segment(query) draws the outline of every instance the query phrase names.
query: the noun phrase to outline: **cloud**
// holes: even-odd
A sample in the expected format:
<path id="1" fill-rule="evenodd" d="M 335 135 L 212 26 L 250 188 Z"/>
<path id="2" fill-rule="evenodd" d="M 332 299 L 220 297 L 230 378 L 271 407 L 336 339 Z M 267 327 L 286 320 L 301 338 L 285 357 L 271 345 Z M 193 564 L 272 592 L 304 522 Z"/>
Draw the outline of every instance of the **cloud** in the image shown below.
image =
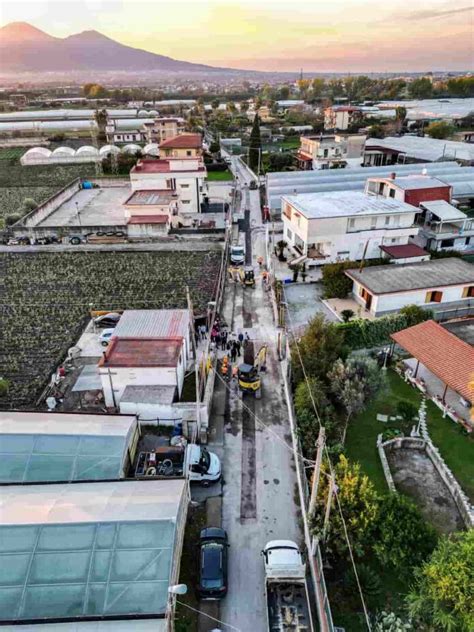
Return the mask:
<path id="1" fill-rule="evenodd" d="M 442 11 L 438 10 L 430 10 L 418 11 L 408 14 L 404 19 L 408 21 L 415 20 L 419 20 L 434 19 L 442 17 L 449 16 L 461 13 L 469 12 L 474 10 L 474 6 L 461 7 L 463 8 L 451 9 Z"/>

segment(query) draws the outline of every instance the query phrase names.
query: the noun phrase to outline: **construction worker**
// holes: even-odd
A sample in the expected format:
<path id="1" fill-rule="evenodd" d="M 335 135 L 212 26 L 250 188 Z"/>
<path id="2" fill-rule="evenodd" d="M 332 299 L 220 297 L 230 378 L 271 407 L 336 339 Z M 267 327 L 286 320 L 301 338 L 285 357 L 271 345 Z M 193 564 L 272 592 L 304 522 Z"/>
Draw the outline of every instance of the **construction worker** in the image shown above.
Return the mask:
<path id="1" fill-rule="evenodd" d="M 264 260 L 262 256 L 258 256 L 257 258 L 257 262 L 259 266 L 259 267 L 261 270 Z"/>
<path id="2" fill-rule="evenodd" d="M 227 378 L 229 375 L 229 360 L 227 355 L 226 354 L 223 358 L 221 368 L 221 373 L 224 378 Z"/>

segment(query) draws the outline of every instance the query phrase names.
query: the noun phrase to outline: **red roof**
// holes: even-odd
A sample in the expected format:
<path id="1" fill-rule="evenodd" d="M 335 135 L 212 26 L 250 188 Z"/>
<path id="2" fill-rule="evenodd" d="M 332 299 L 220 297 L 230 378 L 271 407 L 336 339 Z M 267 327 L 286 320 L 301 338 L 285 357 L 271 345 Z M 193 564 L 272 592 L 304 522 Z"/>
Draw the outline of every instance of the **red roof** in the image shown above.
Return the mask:
<path id="1" fill-rule="evenodd" d="M 134 191 L 133 191 L 129 198 L 124 202 L 124 205 L 157 205 L 168 204 L 178 197 L 175 191 L 171 189 L 139 189 Z"/>
<path id="2" fill-rule="evenodd" d="M 411 258 L 416 257 L 427 256 L 429 253 L 419 246 L 412 244 L 403 244 L 405 245 L 384 246 L 384 245 L 378 247 L 392 258 L 397 259 Z"/>
<path id="3" fill-rule="evenodd" d="M 391 338 L 404 349 L 423 364 L 427 369 L 466 400 L 473 403 L 474 398 L 469 385 L 473 381 L 474 371 L 474 348 L 434 321 L 430 320 L 392 334 Z"/>
<path id="4" fill-rule="evenodd" d="M 313 160 L 311 156 L 309 156 L 303 152 L 299 151 L 297 153 L 297 159 L 301 161 L 311 161 Z"/>
<path id="5" fill-rule="evenodd" d="M 165 339 L 147 338 L 122 338 L 112 337 L 106 351 L 99 362 L 99 367 L 176 367 L 181 352 L 183 341 L 182 337 Z"/>
<path id="6" fill-rule="evenodd" d="M 156 214 L 154 215 L 133 215 L 128 219 L 127 224 L 166 224 L 168 220 L 168 215 L 163 215 Z"/>
<path id="7" fill-rule="evenodd" d="M 188 148 L 200 149 L 202 146 L 202 139 L 200 134 L 194 134 L 191 133 L 187 134 L 181 134 L 169 139 L 165 140 L 160 143 L 160 148 L 177 148 L 190 149 Z"/>

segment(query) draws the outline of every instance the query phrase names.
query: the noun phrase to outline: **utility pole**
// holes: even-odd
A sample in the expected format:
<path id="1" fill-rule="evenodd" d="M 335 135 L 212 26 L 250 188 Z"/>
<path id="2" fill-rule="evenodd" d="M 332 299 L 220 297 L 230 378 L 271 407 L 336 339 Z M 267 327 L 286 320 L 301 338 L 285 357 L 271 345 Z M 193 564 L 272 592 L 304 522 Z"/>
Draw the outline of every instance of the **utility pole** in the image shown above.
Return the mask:
<path id="1" fill-rule="evenodd" d="M 192 443 L 196 442 L 198 430 L 200 433 L 200 398 L 201 400 L 200 385 L 199 368 L 197 350 L 195 329 L 193 307 L 190 295 L 189 286 L 186 286 L 186 293 L 187 301 L 191 324 L 191 341 L 195 363 L 195 374 L 196 396 L 196 432 L 193 432 Z"/>
<path id="2" fill-rule="evenodd" d="M 310 518 L 314 513 L 316 505 L 322 459 L 323 451 L 325 443 L 325 428 L 321 425 L 316 445 L 317 450 L 316 457 L 315 468 L 314 466 L 312 485 L 310 501 L 308 513 Z"/>

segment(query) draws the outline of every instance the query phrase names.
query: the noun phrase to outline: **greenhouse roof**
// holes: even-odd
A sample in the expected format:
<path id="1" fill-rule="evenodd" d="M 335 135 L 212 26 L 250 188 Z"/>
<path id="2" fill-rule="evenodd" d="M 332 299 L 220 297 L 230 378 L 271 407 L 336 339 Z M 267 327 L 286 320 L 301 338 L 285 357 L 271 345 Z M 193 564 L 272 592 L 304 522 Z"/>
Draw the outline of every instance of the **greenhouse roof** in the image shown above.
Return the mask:
<path id="1" fill-rule="evenodd" d="M 86 484 L 82 483 L 54 485 L 10 486 L 0 489 L 0 621 L 7 622 L 64 619 L 74 620 L 90 617 L 118 617 L 141 615 L 161 615 L 165 613 L 176 538 L 176 524 L 185 490 L 185 480 L 167 480 L 163 481 L 132 481 Z"/>
<path id="2" fill-rule="evenodd" d="M 130 632 L 133 628 L 133 632 L 150 632 L 151 628 L 155 632 L 166 632 L 167 626 L 165 619 L 148 618 L 144 619 L 134 619 L 132 628 L 130 619 L 124 620 L 82 621 L 63 623 L 52 623 L 24 625 L 8 625 L 1 628 L 2 632 Z"/>
<path id="3" fill-rule="evenodd" d="M 130 438 L 136 426 L 135 416 L 113 415 L 93 415 L 27 412 L 1 412 L 0 417 L 0 483 L 57 482 L 84 480 L 112 480 L 122 478 Z"/>

